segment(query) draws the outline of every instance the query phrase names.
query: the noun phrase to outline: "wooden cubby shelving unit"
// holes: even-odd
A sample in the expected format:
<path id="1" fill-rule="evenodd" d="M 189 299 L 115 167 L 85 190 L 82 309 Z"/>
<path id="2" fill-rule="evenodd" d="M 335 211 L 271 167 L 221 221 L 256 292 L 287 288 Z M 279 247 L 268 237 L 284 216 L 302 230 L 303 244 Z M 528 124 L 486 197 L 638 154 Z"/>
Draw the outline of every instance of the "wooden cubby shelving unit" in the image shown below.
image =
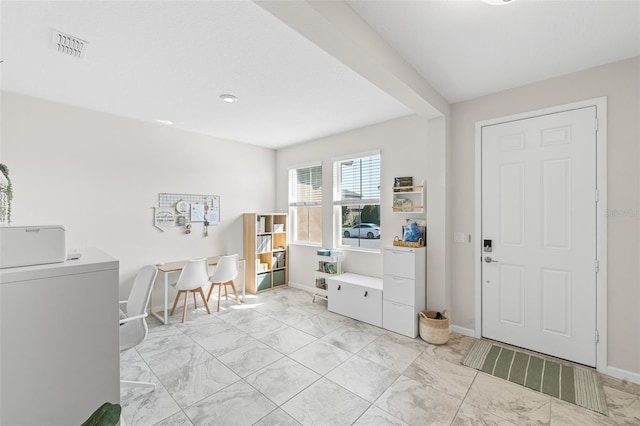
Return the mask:
<path id="1" fill-rule="evenodd" d="M 246 262 L 246 291 L 253 294 L 288 284 L 288 251 L 287 238 L 288 226 L 286 213 L 244 213 L 244 258 Z"/>

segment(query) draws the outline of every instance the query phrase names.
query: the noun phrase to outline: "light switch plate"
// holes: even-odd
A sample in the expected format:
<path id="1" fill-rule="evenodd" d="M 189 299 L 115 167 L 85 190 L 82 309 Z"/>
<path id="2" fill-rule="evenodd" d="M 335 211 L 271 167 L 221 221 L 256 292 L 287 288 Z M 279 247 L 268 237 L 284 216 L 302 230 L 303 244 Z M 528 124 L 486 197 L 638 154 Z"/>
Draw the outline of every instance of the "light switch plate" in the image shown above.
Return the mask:
<path id="1" fill-rule="evenodd" d="M 465 241 L 465 233 L 459 232 L 455 232 L 454 235 L 454 242 L 457 243 L 464 243 Z"/>

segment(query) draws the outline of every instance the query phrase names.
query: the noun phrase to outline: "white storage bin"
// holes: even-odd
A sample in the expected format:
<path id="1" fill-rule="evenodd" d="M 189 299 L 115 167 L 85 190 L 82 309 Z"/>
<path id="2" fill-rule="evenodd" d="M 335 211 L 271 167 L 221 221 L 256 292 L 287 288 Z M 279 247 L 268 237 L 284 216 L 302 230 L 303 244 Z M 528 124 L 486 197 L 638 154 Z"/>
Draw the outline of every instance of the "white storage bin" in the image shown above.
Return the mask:
<path id="1" fill-rule="evenodd" d="M 6 268 L 65 262 L 67 254 L 66 245 L 66 229 L 62 226 L 11 226 L 9 227 L 0 227 L 0 268 Z"/>

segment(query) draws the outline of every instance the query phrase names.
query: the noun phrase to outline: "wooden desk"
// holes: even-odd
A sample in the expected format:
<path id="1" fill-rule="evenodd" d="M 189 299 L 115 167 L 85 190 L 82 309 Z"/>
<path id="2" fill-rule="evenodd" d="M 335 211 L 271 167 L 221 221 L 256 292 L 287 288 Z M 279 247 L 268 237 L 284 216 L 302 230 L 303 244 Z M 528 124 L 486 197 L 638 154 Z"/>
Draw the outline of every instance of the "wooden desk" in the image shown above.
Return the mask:
<path id="1" fill-rule="evenodd" d="M 164 277 L 164 293 L 163 314 L 162 316 L 153 311 L 152 307 L 150 311 L 152 315 L 160 320 L 164 324 L 168 324 L 168 299 L 169 277 L 169 273 L 181 272 L 187 261 L 178 261 L 160 264 L 156 265 L 159 272 L 163 273 Z M 241 267 L 243 279 L 242 292 L 242 300 L 244 300 L 245 294 L 245 286 L 244 282 L 245 278 L 245 269 L 246 267 L 244 259 L 239 259 L 239 263 Z M 209 266 L 216 266 L 221 256 L 214 256 L 206 258 Z M 153 288 L 151 299 L 153 304 Z M 154 287 L 155 289 L 155 282 Z"/>

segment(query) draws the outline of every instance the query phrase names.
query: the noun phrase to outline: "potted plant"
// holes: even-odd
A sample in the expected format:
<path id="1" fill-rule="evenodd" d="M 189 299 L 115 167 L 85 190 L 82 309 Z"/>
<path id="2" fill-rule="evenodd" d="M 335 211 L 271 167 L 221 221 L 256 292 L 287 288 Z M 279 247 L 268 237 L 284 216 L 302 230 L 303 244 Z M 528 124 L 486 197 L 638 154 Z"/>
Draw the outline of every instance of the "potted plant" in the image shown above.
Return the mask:
<path id="1" fill-rule="evenodd" d="M 10 181 L 8 167 L 4 164 L 0 163 L 0 223 L 4 223 L 11 224 L 11 205 L 13 196 L 11 180 Z"/>

